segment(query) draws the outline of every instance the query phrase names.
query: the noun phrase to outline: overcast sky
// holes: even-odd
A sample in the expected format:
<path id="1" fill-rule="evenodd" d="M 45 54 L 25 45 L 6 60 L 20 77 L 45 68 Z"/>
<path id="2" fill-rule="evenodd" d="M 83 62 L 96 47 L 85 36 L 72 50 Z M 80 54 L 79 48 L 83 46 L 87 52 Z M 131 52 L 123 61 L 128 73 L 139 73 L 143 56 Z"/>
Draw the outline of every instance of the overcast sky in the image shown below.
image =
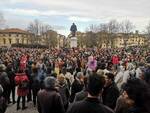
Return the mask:
<path id="1" fill-rule="evenodd" d="M 70 31 L 69 30 L 72 23 L 73 23 L 74 21 L 78 28 L 78 31 L 85 31 L 87 27 L 91 24 L 98 24 L 107 22 L 112 19 L 116 19 L 119 21 L 123 20 L 128 19 L 135 25 L 137 30 L 143 31 L 150 20 L 150 0 L 0 0 L 0 12 L 3 12 L 6 21 L 6 25 L 10 27 L 17 27 L 25 29 L 29 23 L 35 19 L 39 19 L 41 21 L 50 25 L 55 26 L 55 29 L 60 33 L 66 35 L 68 35 Z"/>

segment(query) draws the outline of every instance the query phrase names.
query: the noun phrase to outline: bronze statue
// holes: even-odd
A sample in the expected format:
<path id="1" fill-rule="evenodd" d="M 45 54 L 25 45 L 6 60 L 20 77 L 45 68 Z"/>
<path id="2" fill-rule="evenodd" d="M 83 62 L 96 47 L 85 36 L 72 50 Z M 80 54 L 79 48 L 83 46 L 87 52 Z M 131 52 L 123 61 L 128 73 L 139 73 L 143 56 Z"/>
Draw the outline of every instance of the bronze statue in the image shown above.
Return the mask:
<path id="1" fill-rule="evenodd" d="M 75 37 L 77 29 L 76 25 L 73 23 L 70 29 L 72 36 L 73 37 Z"/>

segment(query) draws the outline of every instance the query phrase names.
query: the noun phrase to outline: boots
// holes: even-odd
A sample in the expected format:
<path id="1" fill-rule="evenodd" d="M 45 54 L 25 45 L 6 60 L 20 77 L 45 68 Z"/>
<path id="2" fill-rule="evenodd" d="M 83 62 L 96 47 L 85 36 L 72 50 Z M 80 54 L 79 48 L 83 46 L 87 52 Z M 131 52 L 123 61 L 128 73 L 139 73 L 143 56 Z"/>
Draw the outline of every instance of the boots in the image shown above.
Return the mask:
<path id="1" fill-rule="evenodd" d="M 22 99 L 22 110 L 26 109 L 27 107 L 25 105 L 25 96 L 23 96 Z"/>
<path id="2" fill-rule="evenodd" d="M 17 110 L 21 109 L 20 108 L 20 98 L 22 97 L 18 96 L 17 103 Z"/>

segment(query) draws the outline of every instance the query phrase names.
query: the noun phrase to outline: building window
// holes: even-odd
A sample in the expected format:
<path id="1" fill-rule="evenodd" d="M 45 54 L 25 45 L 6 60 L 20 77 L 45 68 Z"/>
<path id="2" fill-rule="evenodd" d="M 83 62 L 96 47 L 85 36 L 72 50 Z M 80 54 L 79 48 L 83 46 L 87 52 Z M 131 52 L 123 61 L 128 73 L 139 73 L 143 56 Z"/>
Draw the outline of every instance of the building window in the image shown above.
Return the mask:
<path id="1" fill-rule="evenodd" d="M 5 34 L 2 35 L 5 36 Z"/>
<path id="2" fill-rule="evenodd" d="M 11 37 L 11 34 L 9 34 L 9 37 Z"/>
<path id="3" fill-rule="evenodd" d="M 28 40 L 27 38 L 27 45 L 29 41 Z"/>
<path id="4" fill-rule="evenodd" d="M 22 44 L 24 44 L 24 37 L 22 40 Z"/>
<path id="5" fill-rule="evenodd" d="M 12 42 L 10 38 L 9 41 L 10 45 Z"/>
<path id="6" fill-rule="evenodd" d="M 17 37 L 20 35 L 16 34 L 16 38 Z"/>
<path id="7" fill-rule="evenodd" d="M 16 43 L 19 44 L 19 39 L 16 39 Z"/>
<path id="8" fill-rule="evenodd" d="M 6 39 L 4 37 L 3 42 L 5 45 L 6 43 Z"/>

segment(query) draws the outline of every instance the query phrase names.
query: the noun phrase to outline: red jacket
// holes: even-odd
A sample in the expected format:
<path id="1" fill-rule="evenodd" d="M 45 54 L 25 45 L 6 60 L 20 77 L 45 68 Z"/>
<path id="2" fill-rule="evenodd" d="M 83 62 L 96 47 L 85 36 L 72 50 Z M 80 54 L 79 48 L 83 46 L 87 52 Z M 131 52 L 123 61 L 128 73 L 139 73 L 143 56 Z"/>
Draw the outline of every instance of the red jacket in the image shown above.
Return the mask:
<path id="1" fill-rule="evenodd" d="M 19 84 L 20 86 L 23 81 L 28 81 L 29 83 L 29 80 L 26 74 L 24 73 L 17 73 L 15 79 L 16 85 L 18 85 L 17 91 L 17 95 L 20 96 L 26 96 L 28 93 L 29 92 L 28 89 L 26 89 L 19 87 Z"/>
<path id="2" fill-rule="evenodd" d="M 112 63 L 115 64 L 119 64 L 119 57 L 117 56 L 113 56 L 112 59 Z"/>

